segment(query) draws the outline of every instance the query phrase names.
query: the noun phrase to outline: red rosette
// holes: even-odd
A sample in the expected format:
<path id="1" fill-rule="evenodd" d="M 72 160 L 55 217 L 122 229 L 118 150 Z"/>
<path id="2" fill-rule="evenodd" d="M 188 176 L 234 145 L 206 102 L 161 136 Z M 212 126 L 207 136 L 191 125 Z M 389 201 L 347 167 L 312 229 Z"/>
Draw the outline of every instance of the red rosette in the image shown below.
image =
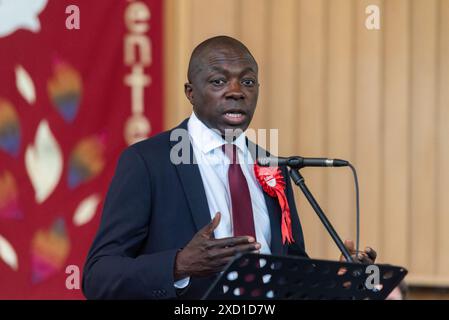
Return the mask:
<path id="1" fill-rule="evenodd" d="M 290 245 L 294 240 L 292 235 L 290 210 L 285 192 L 285 188 L 286 184 L 283 178 L 283 176 L 279 167 L 261 167 L 254 163 L 254 169 L 255 175 L 264 192 L 266 192 L 269 196 L 273 197 L 277 197 L 281 210 L 282 214 L 281 219 L 281 226 L 282 240 L 285 245 L 287 241 Z"/>

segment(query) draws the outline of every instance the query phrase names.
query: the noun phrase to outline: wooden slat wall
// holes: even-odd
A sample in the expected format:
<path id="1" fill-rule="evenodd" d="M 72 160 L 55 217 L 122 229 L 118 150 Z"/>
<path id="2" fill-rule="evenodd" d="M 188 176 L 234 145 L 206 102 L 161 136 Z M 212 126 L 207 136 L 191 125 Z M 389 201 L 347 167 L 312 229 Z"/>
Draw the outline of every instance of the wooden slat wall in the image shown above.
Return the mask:
<path id="1" fill-rule="evenodd" d="M 367 6 L 373 4 L 377 5 L 382 9 L 382 1 L 373 1 L 365 0 L 356 2 L 355 51 L 354 57 L 355 69 L 355 81 L 353 89 L 355 96 L 354 119 L 355 123 L 355 139 L 354 143 L 355 151 L 354 162 L 359 170 L 361 197 L 360 195 L 362 219 L 360 227 L 364 230 L 361 236 L 361 242 L 365 244 L 369 243 L 375 248 L 381 248 L 380 224 L 382 217 L 382 204 L 380 194 L 381 188 L 383 163 L 382 159 L 383 149 L 382 139 L 383 135 L 382 121 L 383 115 L 382 91 L 383 85 L 382 77 L 383 71 L 382 66 L 383 62 L 382 47 L 383 33 L 379 30 L 369 30 L 364 27 L 366 17 L 364 13 Z"/>
<path id="2" fill-rule="evenodd" d="M 412 1 L 411 6 L 412 27 L 411 42 L 411 90 L 410 94 L 411 116 L 411 141 L 410 166 L 411 170 L 410 193 L 411 202 L 410 215 L 410 247 L 412 251 L 410 255 L 410 263 L 417 274 L 434 274 L 436 270 L 436 208 L 435 204 L 436 196 L 436 131 L 437 125 L 436 121 L 437 83 L 437 59 L 438 13 L 436 0 Z"/>
<path id="3" fill-rule="evenodd" d="M 409 0 L 384 1 L 384 25 L 388 32 L 384 34 L 384 75 L 383 79 L 384 85 L 384 131 L 383 135 L 384 151 L 383 157 L 384 169 L 384 181 L 382 193 L 383 201 L 383 216 L 381 236 L 383 237 L 383 250 L 382 255 L 386 261 L 403 265 L 409 265 L 407 249 L 409 223 L 409 192 L 410 180 L 409 176 L 410 166 L 409 156 L 410 148 L 410 99 L 409 95 L 410 75 L 410 9 L 411 5 Z"/>
<path id="4" fill-rule="evenodd" d="M 166 98 L 165 125 L 167 129 L 177 124 L 191 113 L 191 107 L 184 96 L 183 89 L 189 57 L 194 46 L 210 36 L 225 34 L 239 38 L 249 47 L 260 66 L 260 94 L 258 108 L 252 124 L 253 128 L 278 128 L 280 141 L 279 153 L 309 156 L 331 156 L 348 159 L 357 167 L 361 189 L 361 244 L 374 246 L 379 253 L 379 261 L 403 265 L 410 270 L 409 282 L 417 284 L 449 285 L 449 14 L 449 0 L 233 0 L 224 2 L 216 0 L 165 0 L 165 65 Z M 343 239 L 355 239 L 355 211 L 353 182 L 351 172 L 345 169 L 306 169 L 303 173 L 309 186 Z M 298 191 L 297 198 L 309 253 L 315 258 L 338 259 L 338 252 L 303 196 Z M 365 29 L 365 7 L 374 4 L 381 9 L 381 30 Z"/>
<path id="5" fill-rule="evenodd" d="M 327 14 L 328 18 L 327 73 L 327 86 L 328 90 L 326 103 L 327 123 L 325 130 L 327 130 L 327 153 L 337 158 L 354 160 L 355 156 L 355 98 L 353 87 L 355 82 L 355 67 L 354 60 L 356 12 L 352 2 L 346 0 L 328 1 Z M 325 206 L 329 217 L 342 238 L 355 240 L 355 211 L 354 182 L 349 170 L 341 169 L 329 171 L 322 170 L 328 177 L 327 183 L 328 201 Z M 329 241 L 325 236 L 326 242 L 326 250 L 325 257 L 334 257 L 338 256 L 338 250 L 333 242 Z M 319 237 L 323 237 L 323 233 L 319 233 Z"/>
<path id="6" fill-rule="evenodd" d="M 326 118 L 326 106 L 327 94 L 325 77 L 326 67 L 327 23 L 327 9 L 325 5 L 325 1 L 317 0 L 313 6 L 304 1 L 295 1 L 297 5 L 294 13 L 297 23 L 295 38 L 298 45 L 291 69 L 293 66 L 295 99 L 294 106 L 297 111 L 289 121 L 293 120 L 297 123 L 291 136 L 295 142 L 294 149 L 290 150 L 290 154 L 323 154 L 326 150 L 326 130 L 322 125 Z M 325 256 L 325 244 L 330 242 L 328 238 L 322 237 L 321 226 L 314 212 L 301 192 L 296 188 L 298 208 L 301 213 L 307 247 L 318 256 Z M 325 173 L 321 170 L 307 170 L 303 172 L 307 184 L 319 202 L 324 204 L 327 199 Z"/>
<path id="7" fill-rule="evenodd" d="M 447 255 L 449 251 L 449 233 L 447 227 L 449 224 L 449 198 L 447 195 L 449 188 L 449 151 L 449 127 L 448 123 L 449 115 L 449 92 L 448 88 L 449 82 L 449 1 L 443 1 L 440 3 L 439 16 L 439 59 L 440 65 L 438 66 L 439 74 L 439 93 L 437 127 L 438 129 L 438 152 L 437 167 L 439 171 L 437 175 L 438 182 L 437 187 L 437 230 L 435 231 L 438 235 L 437 242 L 437 271 L 436 278 L 443 277 L 448 278 L 449 262 Z"/>

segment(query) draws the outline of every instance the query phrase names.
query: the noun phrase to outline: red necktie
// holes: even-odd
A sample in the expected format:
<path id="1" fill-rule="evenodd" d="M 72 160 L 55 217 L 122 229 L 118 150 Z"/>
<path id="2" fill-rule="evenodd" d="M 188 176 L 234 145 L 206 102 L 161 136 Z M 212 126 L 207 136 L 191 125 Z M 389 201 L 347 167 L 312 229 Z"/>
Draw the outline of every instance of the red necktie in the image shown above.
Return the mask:
<path id="1" fill-rule="evenodd" d="M 231 161 L 228 171 L 228 176 L 232 207 L 232 216 L 234 236 L 251 236 L 256 238 L 251 199 L 248 185 L 240 165 L 237 161 L 237 152 L 236 145 L 232 144 L 225 144 L 222 148 L 224 152 Z"/>

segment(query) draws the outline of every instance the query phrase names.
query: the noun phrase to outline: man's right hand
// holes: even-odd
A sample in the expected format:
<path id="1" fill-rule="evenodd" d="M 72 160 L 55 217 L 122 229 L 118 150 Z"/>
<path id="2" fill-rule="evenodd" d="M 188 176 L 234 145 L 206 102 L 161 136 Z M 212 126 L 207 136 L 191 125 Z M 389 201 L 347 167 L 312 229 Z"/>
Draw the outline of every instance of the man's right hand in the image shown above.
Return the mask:
<path id="1" fill-rule="evenodd" d="M 211 222 L 196 233 L 190 242 L 176 255 L 174 275 L 175 281 L 191 276 L 195 276 L 199 277 L 208 276 L 220 272 L 228 262 L 232 260 L 235 255 L 239 253 L 254 252 L 259 250 L 261 245 L 255 241 L 254 237 L 246 236 L 233 237 L 218 239 L 214 239 L 213 233 L 219 224 L 221 216 L 220 212 L 217 213 Z"/>

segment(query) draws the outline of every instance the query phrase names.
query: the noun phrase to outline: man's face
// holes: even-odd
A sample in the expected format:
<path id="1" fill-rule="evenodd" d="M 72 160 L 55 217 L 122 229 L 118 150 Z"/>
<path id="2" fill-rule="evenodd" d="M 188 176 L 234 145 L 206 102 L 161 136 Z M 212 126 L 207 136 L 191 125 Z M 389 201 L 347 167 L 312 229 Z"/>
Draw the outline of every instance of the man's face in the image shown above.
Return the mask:
<path id="1" fill-rule="evenodd" d="M 191 83 L 185 84 L 185 92 L 187 97 L 192 104 L 197 117 L 211 129 L 218 129 L 223 136 L 226 130 L 233 130 L 238 129 L 245 131 L 248 127 L 251 121 L 256 107 L 258 96 L 259 82 L 258 84 L 257 66 L 252 57 L 243 51 L 227 48 L 219 48 L 205 53 L 199 61 Z"/>

